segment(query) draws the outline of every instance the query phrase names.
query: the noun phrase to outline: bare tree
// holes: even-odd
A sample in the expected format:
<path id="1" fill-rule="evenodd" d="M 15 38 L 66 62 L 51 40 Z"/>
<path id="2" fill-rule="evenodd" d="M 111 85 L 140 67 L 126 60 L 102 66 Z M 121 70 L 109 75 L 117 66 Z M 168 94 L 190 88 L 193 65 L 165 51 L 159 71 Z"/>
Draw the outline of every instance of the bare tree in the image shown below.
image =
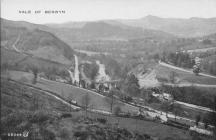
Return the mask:
<path id="1" fill-rule="evenodd" d="M 6 72 L 9 68 L 9 63 L 8 62 L 4 62 L 1 64 L 1 68 L 2 72 Z"/>
<path id="2" fill-rule="evenodd" d="M 160 107 L 162 110 L 166 112 L 166 117 L 168 117 L 168 111 L 170 111 L 171 107 L 169 102 L 166 101 L 162 103 Z"/>
<path id="3" fill-rule="evenodd" d="M 120 106 L 116 106 L 114 109 L 114 113 L 117 117 L 121 112 L 121 107 Z"/>
<path id="4" fill-rule="evenodd" d="M 178 75 L 175 71 L 172 71 L 169 76 L 169 78 L 170 82 L 174 84 L 175 82 L 176 84 L 176 79 Z"/>
<path id="5" fill-rule="evenodd" d="M 34 95 L 36 96 L 33 96 L 32 101 L 32 106 L 31 106 L 33 111 L 37 110 L 39 106 L 38 101 L 38 96 Z"/>
<path id="6" fill-rule="evenodd" d="M 175 116 L 175 120 L 176 120 L 176 116 L 180 114 L 181 113 L 183 109 L 182 108 L 179 104 L 173 104 L 172 109 L 173 112 Z"/>
<path id="7" fill-rule="evenodd" d="M 88 93 L 86 93 L 86 94 L 82 96 L 81 101 L 81 103 L 85 111 L 85 115 L 87 118 L 87 111 L 90 106 L 90 103 L 91 99 Z"/>
<path id="8" fill-rule="evenodd" d="M 10 74 L 9 70 L 10 66 L 8 62 L 1 62 L 4 64 L 1 64 L 1 73 L 4 73 L 6 79 L 9 80 L 10 78 Z"/>
<path id="9" fill-rule="evenodd" d="M 108 105 L 109 103 L 111 114 L 113 110 L 113 106 L 118 103 L 116 101 L 114 98 L 114 92 L 112 89 L 109 93 L 109 94 L 105 99 L 106 103 L 108 103 Z"/>
<path id="10" fill-rule="evenodd" d="M 32 72 L 34 77 L 33 76 L 32 84 L 36 84 L 37 83 L 37 79 L 39 70 L 37 66 L 33 65 L 31 65 L 30 68 Z"/>
<path id="11" fill-rule="evenodd" d="M 195 123 L 197 127 L 198 126 L 201 119 L 201 116 L 199 115 L 197 115 L 195 119 Z"/>

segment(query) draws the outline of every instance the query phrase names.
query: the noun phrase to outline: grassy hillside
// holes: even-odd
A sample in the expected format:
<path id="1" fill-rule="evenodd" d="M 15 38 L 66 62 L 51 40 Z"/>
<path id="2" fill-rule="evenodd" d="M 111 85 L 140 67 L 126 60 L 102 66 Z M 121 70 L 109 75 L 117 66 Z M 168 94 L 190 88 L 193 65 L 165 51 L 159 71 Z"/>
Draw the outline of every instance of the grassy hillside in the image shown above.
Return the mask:
<path id="1" fill-rule="evenodd" d="M 36 85 L 34 85 L 43 89 L 49 90 L 55 92 L 61 96 L 68 100 L 76 100 L 81 106 L 82 102 L 82 96 L 88 93 L 90 97 L 90 102 L 91 108 L 101 110 L 110 111 L 110 106 L 105 100 L 107 99 L 103 98 L 105 97 L 99 96 L 93 92 L 83 89 L 62 83 L 58 83 L 53 81 L 49 81 L 41 79 L 38 79 L 38 81 Z M 13 79 L 20 81 L 23 81 L 24 78 L 25 79 L 24 82 L 28 83 L 32 83 L 31 82 L 33 75 L 30 73 L 14 71 L 11 71 L 10 73 L 10 77 Z M 120 106 L 122 109 L 122 110 L 126 112 L 131 111 L 133 112 L 138 111 L 138 108 L 132 106 L 124 105 L 124 104 L 120 102 L 116 102 L 116 106 Z"/>
<path id="2" fill-rule="evenodd" d="M 41 139 L 55 139 L 55 133 L 56 133 L 52 127 L 54 126 L 52 123 L 57 121 L 60 117 L 61 112 L 63 112 L 71 110 L 69 107 L 56 100 L 55 98 L 48 96 L 41 92 L 21 85 L 13 82 L 6 81 L 3 79 L 1 79 L 1 101 L 2 99 L 1 106 L 1 124 L 5 127 L 1 127 L 1 134 L 6 134 L 2 138 L 7 140 L 7 133 L 23 133 L 25 130 L 29 132 L 29 139 L 33 139 L 34 135 Z M 23 139 L 23 137 L 17 137 L 17 139 Z"/>
<path id="3" fill-rule="evenodd" d="M 149 140 L 158 139 L 165 140 L 169 139 L 180 140 L 188 140 L 192 139 L 192 138 L 187 131 L 182 130 L 156 123 L 152 122 L 145 121 L 126 118 L 121 118 L 110 116 L 106 116 L 98 114 L 92 113 L 88 113 L 88 119 L 83 118 L 84 112 L 75 112 L 67 106 L 63 104 L 54 98 L 45 94 L 42 92 L 19 83 L 2 79 L 1 82 L 2 99 L 1 106 L 1 122 L 4 126 L 2 129 L 2 134 L 6 134 L 1 138 L 6 138 L 7 133 L 10 132 L 22 133 L 25 130 L 29 131 L 28 139 L 36 138 L 42 140 L 55 140 L 59 139 L 63 140 L 72 139 L 77 139 L 75 138 L 86 140 L 90 138 L 100 140 L 113 140 L 118 139 L 127 140 L 132 139 L 137 140 L 144 139 Z M 100 121 L 100 119 L 105 119 L 105 122 Z M 20 137 L 21 140 L 24 137 Z"/>
<path id="4" fill-rule="evenodd" d="M 156 67 L 156 71 L 157 77 L 159 80 L 159 81 L 164 82 L 169 82 L 170 80 L 170 76 L 172 72 L 174 72 L 178 75 L 176 75 L 177 83 L 190 83 L 203 84 L 216 85 L 216 78 L 211 78 L 204 76 L 196 76 L 194 73 L 190 73 L 174 69 L 159 65 Z"/>
<path id="5" fill-rule="evenodd" d="M 1 19 L 2 24 L 1 25 L 1 36 L 3 36 L 1 43 L 2 46 L 6 48 L 15 50 L 21 52 L 27 52 L 36 56 L 46 59 L 54 61 L 65 64 L 70 64 L 70 60 L 72 57 L 74 53 L 72 49 L 65 43 L 51 33 L 40 29 L 41 26 L 39 24 L 38 26 L 30 23 L 22 24 L 22 22 L 9 21 L 7 20 Z"/>
<path id="6" fill-rule="evenodd" d="M 15 51 L 2 48 L 1 49 L 1 65 L 6 64 L 6 63 L 13 67 L 14 69 L 18 69 L 24 71 L 25 71 L 28 66 L 33 65 L 37 66 L 40 69 L 56 68 L 60 69 L 64 69 L 68 67 L 69 66 L 53 61 L 52 61 L 38 57 L 34 57 L 30 55 L 22 53 L 19 53 Z"/>
<path id="7" fill-rule="evenodd" d="M 206 35 L 210 34 L 215 33 L 216 26 L 216 18 L 192 18 L 188 19 L 172 18 L 162 18 L 154 16 L 149 15 L 140 19 L 126 20 L 120 20 L 118 21 L 129 26 L 136 27 L 141 27 L 145 29 L 152 29 L 159 30 L 174 34 L 179 36 L 194 37 Z"/>

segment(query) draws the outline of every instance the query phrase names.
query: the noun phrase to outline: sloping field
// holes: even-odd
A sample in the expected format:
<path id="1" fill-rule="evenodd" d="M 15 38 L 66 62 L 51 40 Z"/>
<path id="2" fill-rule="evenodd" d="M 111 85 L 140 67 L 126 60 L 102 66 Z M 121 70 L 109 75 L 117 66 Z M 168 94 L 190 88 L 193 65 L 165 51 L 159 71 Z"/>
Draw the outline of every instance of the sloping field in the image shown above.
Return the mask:
<path id="1" fill-rule="evenodd" d="M 5 127 L 3 127 L 3 132 L 7 132 L 12 130 L 20 132 L 19 130 L 24 127 L 29 130 L 30 134 L 37 133 L 34 131 L 41 130 L 39 132 L 44 135 L 39 135 L 44 139 L 49 139 L 48 135 L 52 135 L 51 139 L 55 139 L 54 137 L 58 137 L 56 139 L 60 139 L 64 140 L 69 139 L 74 139 L 73 134 L 78 131 L 81 131 L 82 126 L 88 126 L 82 119 L 84 115 L 82 111 L 78 112 L 74 112 L 64 104 L 52 97 L 47 95 L 42 92 L 15 82 L 7 81 L 1 81 L 3 86 L 1 87 L 3 102 L 2 101 L 1 116 Z M 119 127 L 126 129 L 132 132 L 137 131 L 142 134 L 147 134 L 156 138 L 160 138 L 162 140 L 166 140 L 172 138 L 176 140 L 181 140 L 192 139 L 188 131 L 183 130 L 168 126 L 159 123 L 148 121 L 138 120 L 127 118 L 122 118 L 110 116 L 106 116 L 101 114 L 91 113 L 89 111 L 88 116 L 93 119 L 98 118 L 105 118 L 108 122 L 107 126 L 114 128 L 115 124 L 119 122 Z M 94 124 L 100 126 L 100 129 L 103 129 L 102 124 L 99 124 L 95 121 Z M 60 117 L 64 114 L 70 115 L 67 117 Z M 29 135 L 29 139 L 33 139 L 33 135 Z M 33 106 L 36 110 L 30 110 Z M 39 100 L 35 103 L 35 99 Z M 60 135 L 63 130 L 65 132 Z M 42 119 L 36 119 L 38 118 L 44 118 Z M 45 129 L 47 131 L 41 131 Z M 112 133 L 109 131 L 110 134 L 114 134 Z M 97 134 L 96 136 L 101 134 Z"/>
<path id="2" fill-rule="evenodd" d="M 133 118 L 123 118 L 110 116 L 106 116 L 101 114 L 91 113 L 89 111 L 88 116 L 91 118 L 104 118 L 109 121 L 112 125 L 113 124 L 119 123 L 118 124 L 120 128 L 124 128 L 132 131 L 136 131 L 140 133 L 146 132 L 145 133 L 156 137 L 160 136 L 160 140 L 164 140 L 168 137 L 173 139 L 171 140 L 190 140 L 189 132 L 184 130 L 179 129 L 158 123 L 149 121 L 132 119 Z"/>
<path id="3" fill-rule="evenodd" d="M 107 103 L 105 97 L 104 97 L 101 95 L 94 92 L 77 87 L 76 87 L 62 83 L 58 83 L 56 82 L 38 78 L 38 81 L 36 85 L 33 85 L 43 89 L 48 90 L 55 92 L 65 98 L 69 100 L 76 100 L 79 105 L 83 104 L 82 103 L 82 98 L 85 94 L 89 93 L 90 99 L 90 107 L 94 109 L 101 110 L 110 111 L 110 104 Z M 29 83 L 31 83 L 32 75 L 31 73 L 21 72 L 15 71 L 11 71 L 10 74 L 11 78 L 19 81 L 23 81 Z M 123 111 L 128 112 L 128 111 L 133 112 L 138 111 L 138 109 L 139 108 L 128 105 L 122 104 L 124 103 L 118 102 L 116 100 L 115 106 L 120 106 Z"/>
<path id="4" fill-rule="evenodd" d="M 172 72 L 176 72 L 177 73 L 176 78 L 178 79 L 178 83 L 192 83 L 201 84 L 212 85 L 216 85 L 216 78 L 213 78 L 200 75 L 196 76 L 195 74 L 184 71 L 183 71 L 160 65 L 159 64 L 156 68 L 156 72 L 158 80 L 162 82 L 169 82 L 170 76 L 170 75 Z"/>
<path id="5" fill-rule="evenodd" d="M 66 65 L 56 62 L 41 58 L 37 57 L 34 57 L 27 54 L 21 53 L 16 52 L 16 51 L 4 49 L 5 48 L 1 48 L 1 63 L 7 63 L 11 65 L 16 65 L 16 67 L 20 67 L 24 68 L 28 65 L 32 65 L 33 64 L 37 66 L 39 68 L 46 68 L 50 67 L 50 68 L 54 67 L 59 68 L 66 68 Z"/>

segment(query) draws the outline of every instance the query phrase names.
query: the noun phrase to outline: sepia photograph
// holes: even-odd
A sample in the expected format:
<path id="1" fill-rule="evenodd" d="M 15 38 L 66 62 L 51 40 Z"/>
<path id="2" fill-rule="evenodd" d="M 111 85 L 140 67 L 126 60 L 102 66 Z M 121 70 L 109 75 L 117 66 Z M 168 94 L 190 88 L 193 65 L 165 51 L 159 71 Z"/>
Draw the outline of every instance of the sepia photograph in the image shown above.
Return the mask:
<path id="1" fill-rule="evenodd" d="M 1 62 L 0 107 L 1 111 L 0 140 L 216 140 L 216 0 L 1 0 L 1 28 L 1 46 L 0 50 Z"/>

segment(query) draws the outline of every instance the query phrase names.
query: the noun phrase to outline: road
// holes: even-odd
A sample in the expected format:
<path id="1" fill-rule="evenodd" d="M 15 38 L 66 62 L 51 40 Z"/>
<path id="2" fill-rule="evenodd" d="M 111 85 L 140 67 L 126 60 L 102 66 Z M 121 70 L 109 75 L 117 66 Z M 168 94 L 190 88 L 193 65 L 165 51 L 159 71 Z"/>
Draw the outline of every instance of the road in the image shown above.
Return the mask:
<path id="1" fill-rule="evenodd" d="M 84 50 L 77 49 L 73 49 L 77 52 L 78 52 L 86 54 L 89 56 L 101 55 L 101 54 L 105 55 L 109 55 L 111 53 L 105 52 L 96 52 Z"/>
<path id="2" fill-rule="evenodd" d="M 188 107 L 201 110 L 211 112 L 216 112 L 216 111 L 213 110 L 209 108 L 195 105 L 186 103 L 185 102 L 177 101 L 175 100 L 174 102 L 178 104 L 187 106 Z"/>
<path id="3" fill-rule="evenodd" d="M 176 87 L 189 87 L 194 86 L 199 87 L 212 88 L 216 88 L 216 85 L 211 85 L 201 84 L 187 83 L 180 83 L 176 84 L 168 83 L 162 83 L 165 85 Z"/>
<path id="4" fill-rule="evenodd" d="M 216 47 L 211 47 L 207 48 L 199 49 L 187 50 L 188 53 L 190 53 L 199 52 L 197 53 L 201 52 L 214 51 L 216 50 Z"/>
<path id="5" fill-rule="evenodd" d="M 58 100 L 67 105 L 74 109 L 80 109 L 80 107 L 73 105 L 69 103 L 63 99 L 53 94 L 52 93 L 45 90 L 39 89 L 38 87 L 34 87 L 34 86 L 27 84 L 23 84 L 29 87 L 28 88 L 32 89 L 36 89 L 43 92 L 44 93 L 55 98 L 57 100 Z M 16 82 L 16 81 L 13 80 L 12 82 Z M 22 83 L 17 82 L 18 83 L 20 84 Z"/>
<path id="6" fill-rule="evenodd" d="M 19 41 L 20 39 L 20 35 L 19 35 L 16 40 L 13 44 L 12 46 L 14 50 L 21 53 L 21 52 L 16 46 L 16 45 Z"/>

